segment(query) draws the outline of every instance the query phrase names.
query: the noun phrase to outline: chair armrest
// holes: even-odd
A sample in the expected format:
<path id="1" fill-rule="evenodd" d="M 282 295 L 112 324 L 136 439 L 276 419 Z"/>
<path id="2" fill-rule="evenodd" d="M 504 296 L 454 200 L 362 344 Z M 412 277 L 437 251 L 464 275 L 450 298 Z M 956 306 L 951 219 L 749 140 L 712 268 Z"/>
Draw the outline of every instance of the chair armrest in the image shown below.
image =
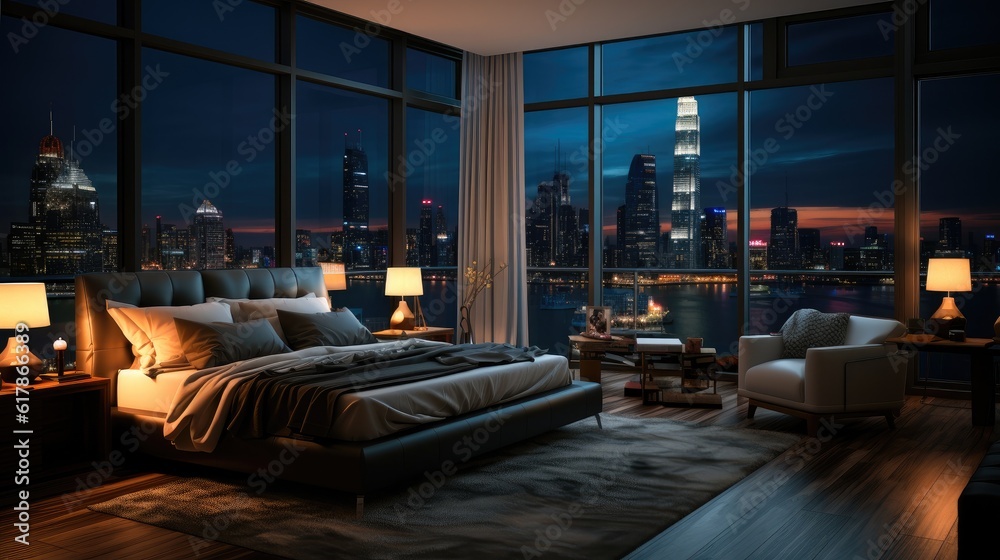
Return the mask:
<path id="1" fill-rule="evenodd" d="M 806 351 L 804 378 L 805 402 L 814 405 L 850 405 L 896 401 L 904 398 L 906 369 L 905 360 L 896 359 L 894 344 L 869 344 L 861 345 L 812 348 Z"/>
<path id="2" fill-rule="evenodd" d="M 744 387 L 744 376 L 746 371 L 759 364 L 780 359 L 783 351 L 783 341 L 781 336 L 767 335 L 748 335 L 740 337 L 738 355 L 738 387 Z"/>

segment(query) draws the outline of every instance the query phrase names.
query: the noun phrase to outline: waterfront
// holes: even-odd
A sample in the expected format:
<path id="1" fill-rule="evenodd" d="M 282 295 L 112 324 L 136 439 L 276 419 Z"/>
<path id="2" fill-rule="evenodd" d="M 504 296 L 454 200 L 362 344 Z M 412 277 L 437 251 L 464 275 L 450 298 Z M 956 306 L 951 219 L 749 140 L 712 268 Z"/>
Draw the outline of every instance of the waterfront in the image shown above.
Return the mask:
<path id="1" fill-rule="evenodd" d="M 672 321 L 662 329 L 664 334 L 681 338 L 702 337 L 706 347 L 715 347 L 720 354 L 734 353 L 737 347 L 738 331 L 736 285 L 731 283 L 695 283 L 683 284 L 639 285 L 639 302 L 651 299 L 669 310 Z M 754 292 L 750 299 L 750 315 L 746 331 L 752 333 L 776 332 L 795 308 L 814 308 L 828 312 L 843 312 L 872 316 L 893 317 L 894 289 L 891 285 L 857 285 L 807 284 L 784 290 L 774 288 L 769 292 Z M 580 284 L 533 283 L 528 286 L 529 307 L 528 311 L 529 343 L 559 354 L 567 354 L 567 337 L 578 330 L 572 326 L 575 309 L 542 309 L 543 298 L 554 295 L 564 301 L 587 302 L 587 287 Z M 350 279 L 348 290 L 331 292 L 332 304 L 351 308 L 371 331 L 388 328 L 388 319 L 398 300 L 384 296 L 384 283 L 380 281 Z M 992 338 L 993 324 L 1000 313 L 1000 285 L 979 286 L 973 294 L 954 294 L 968 320 L 967 336 Z M 75 348 L 73 297 L 62 296 L 49 298 L 52 326 L 33 330 L 33 350 L 41 357 L 51 357 L 51 340 L 61 336 L 71 342 L 71 349 Z M 454 280 L 429 280 L 424 282 L 424 295 L 419 299 L 429 325 L 456 327 L 457 305 Z M 921 292 L 921 317 L 928 317 L 939 305 L 943 292 Z"/>

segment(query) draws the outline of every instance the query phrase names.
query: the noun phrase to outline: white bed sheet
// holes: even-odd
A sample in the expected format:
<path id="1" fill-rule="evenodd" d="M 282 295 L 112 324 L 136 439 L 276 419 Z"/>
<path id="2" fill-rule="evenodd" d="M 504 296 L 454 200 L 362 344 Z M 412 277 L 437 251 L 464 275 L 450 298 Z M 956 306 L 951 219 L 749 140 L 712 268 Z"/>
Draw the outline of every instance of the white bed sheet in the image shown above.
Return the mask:
<path id="1" fill-rule="evenodd" d="M 573 380 L 565 356 L 543 355 L 533 361 L 478 368 L 448 376 L 395 386 L 344 394 L 339 400 L 332 433 L 337 440 L 359 441 L 374 439 L 421 424 L 437 421 L 567 385 Z M 154 379 L 137 370 L 120 370 L 118 377 L 118 407 L 162 414 L 168 413 L 178 389 L 186 379 L 198 371 L 193 369 L 160 373 Z M 342 348 L 349 350 L 360 348 L 355 346 Z M 396 342 L 381 343 L 389 347 Z"/>

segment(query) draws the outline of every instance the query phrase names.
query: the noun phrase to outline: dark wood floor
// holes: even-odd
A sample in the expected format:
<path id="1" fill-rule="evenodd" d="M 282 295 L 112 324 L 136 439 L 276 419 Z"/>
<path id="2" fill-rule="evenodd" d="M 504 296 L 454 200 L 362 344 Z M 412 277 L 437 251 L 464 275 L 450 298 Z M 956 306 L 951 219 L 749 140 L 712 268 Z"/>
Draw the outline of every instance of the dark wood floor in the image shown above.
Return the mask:
<path id="1" fill-rule="evenodd" d="M 911 396 L 892 431 L 881 418 L 848 420 L 823 442 L 809 437 L 635 551 L 629 558 L 710 558 L 741 559 L 759 558 L 830 559 L 859 558 L 954 559 L 956 555 L 956 499 L 997 431 L 971 426 L 969 402 Z M 32 487 L 33 497 L 43 493 L 53 497 L 32 500 L 30 548 L 12 544 L 13 535 L 7 512 L 0 530 L 0 558 L 77 559 L 97 558 L 166 559 L 195 557 L 190 536 L 86 510 L 86 505 L 173 480 L 179 475 L 137 463 L 122 467 L 99 488 L 75 493 L 70 479 Z M 746 403 L 735 395 L 735 383 L 719 383 L 723 409 L 679 409 L 642 405 L 639 399 L 622 396 L 628 374 L 604 373 L 605 413 L 644 417 L 664 417 L 696 423 L 804 433 L 804 422 L 760 408 L 752 422 L 745 419 Z M 198 559 L 240 558 L 255 559 L 273 557 L 217 542 L 202 542 Z"/>

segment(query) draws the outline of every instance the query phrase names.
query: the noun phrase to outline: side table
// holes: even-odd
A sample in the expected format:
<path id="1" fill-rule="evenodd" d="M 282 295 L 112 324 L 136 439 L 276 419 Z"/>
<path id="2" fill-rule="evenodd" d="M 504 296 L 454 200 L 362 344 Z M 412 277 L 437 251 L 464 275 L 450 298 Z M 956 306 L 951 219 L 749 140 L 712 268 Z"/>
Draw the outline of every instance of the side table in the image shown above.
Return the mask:
<path id="1" fill-rule="evenodd" d="M 4 383 L 0 395 L 0 468 L 7 473 L 14 472 L 21 457 L 14 448 L 18 441 L 28 440 L 27 458 L 30 463 L 30 481 L 44 480 L 87 468 L 92 462 L 106 459 L 110 452 L 110 379 L 89 377 L 78 380 L 62 382 L 35 380 L 26 391 L 17 391 L 15 384 Z M 31 433 L 13 433 L 17 430 Z"/>
<path id="2" fill-rule="evenodd" d="M 991 339 L 979 338 L 968 338 L 962 342 L 930 338 L 928 335 L 907 335 L 902 337 L 888 338 L 886 342 L 897 344 L 904 351 L 914 351 L 962 354 L 970 356 L 971 382 L 971 418 L 973 426 L 993 426 L 996 420 L 996 382 L 993 376 L 993 359 L 1000 354 L 1000 344 Z"/>
<path id="3" fill-rule="evenodd" d="M 579 350 L 580 379 L 600 383 L 601 381 L 602 361 L 608 353 L 630 353 L 635 343 L 634 339 L 614 335 L 611 340 L 603 340 L 590 338 L 579 335 L 569 335 L 570 349 L 574 346 Z"/>
<path id="4" fill-rule="evenodd" d="M 388 329 L 371 333 L 380 340 L 396 340 L 401 339 L 414 338 L 452 343 L 454 335 L 454 328 L 428 326 L 423 330 L 404 330 Z"/>

